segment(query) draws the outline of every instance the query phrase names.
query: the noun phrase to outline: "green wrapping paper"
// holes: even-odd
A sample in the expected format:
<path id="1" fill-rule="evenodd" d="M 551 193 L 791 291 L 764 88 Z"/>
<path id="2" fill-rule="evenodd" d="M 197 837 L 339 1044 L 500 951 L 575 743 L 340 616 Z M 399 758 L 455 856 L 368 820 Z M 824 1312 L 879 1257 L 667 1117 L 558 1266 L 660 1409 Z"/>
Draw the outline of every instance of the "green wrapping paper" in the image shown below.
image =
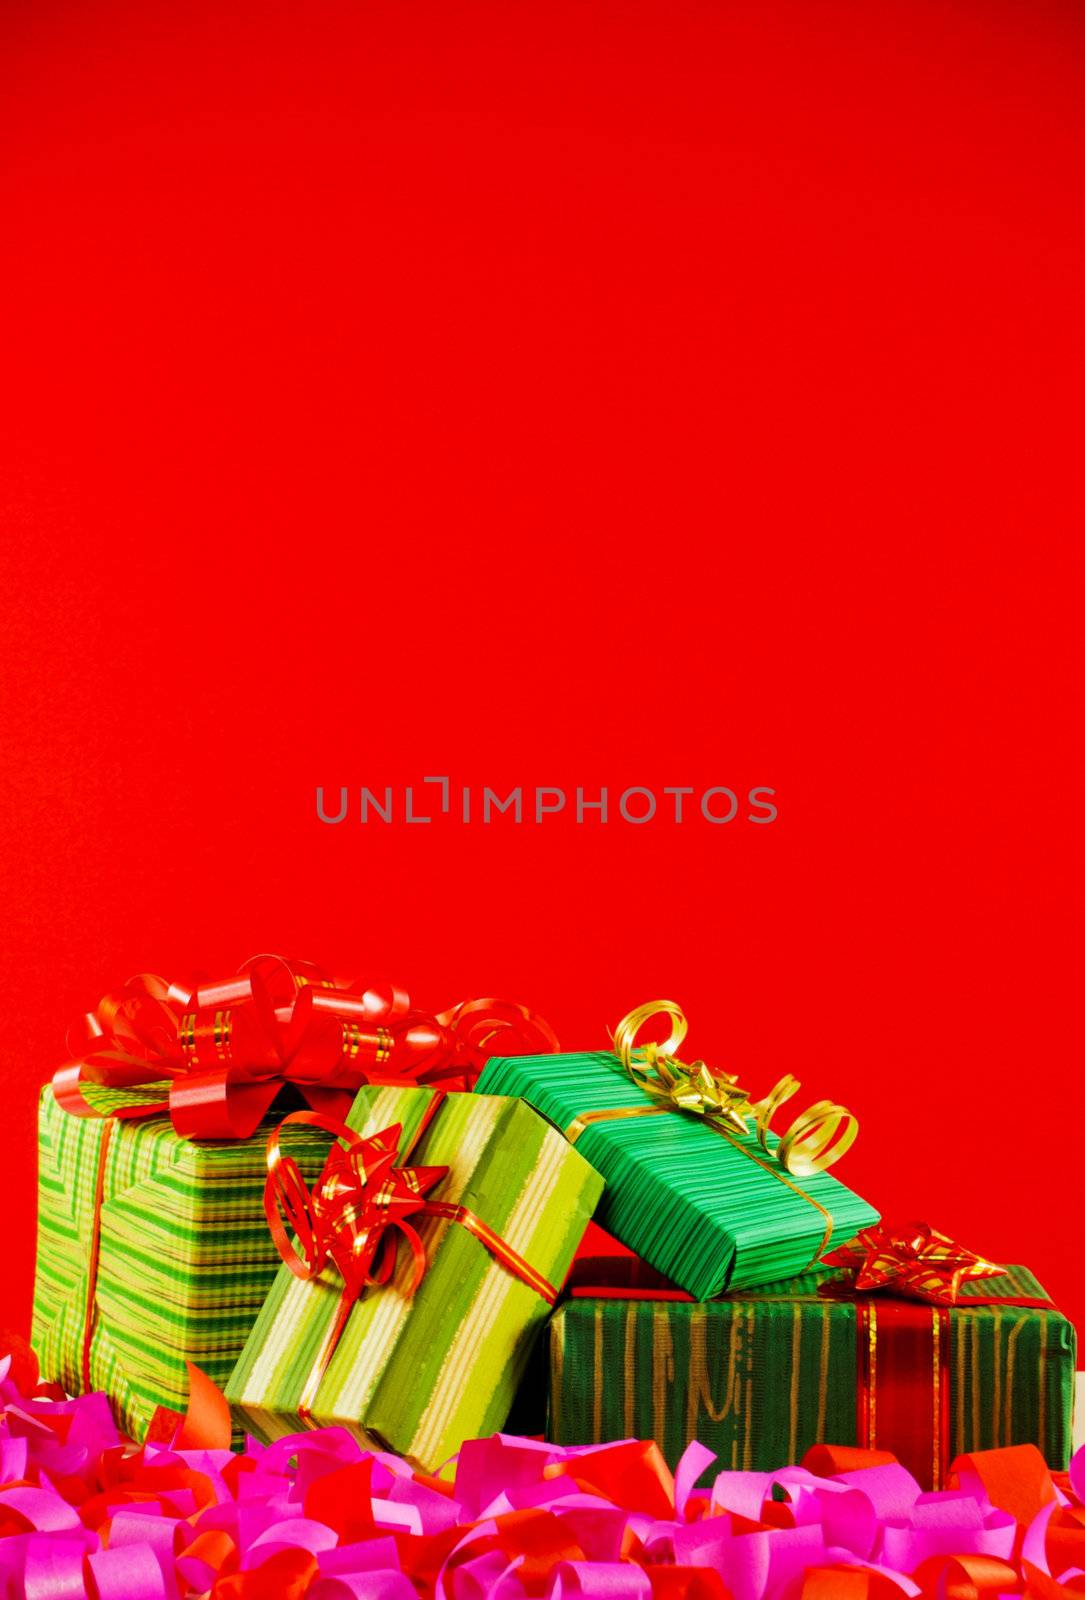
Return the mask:
<path id="1" fill-rule="evenodd" d="M 405 1292 L 411 1277 L 410 1251 L 401 1249 L 390 1284 L 367 1290 L 354 1306 L 315 1395 L 311 1424 L 340 1424 L 366 1446 L 394 1450 L 425 1470 L 438 1471 L 466 1438 L 485 1435 L 504 1425 L 535 1340 L 551 1309 L 535 1290 L 517 1279 L 463 1225 L 435 1217 L 416 1222 L 426 1250 L 427 1270 L 413 1297 Z M 602 1189 L 602 1181 L 586 1161 L 525 1104 L 509 1098 L 451 1093 L 409 1156 L 411 1164 L 450 1168 L 427 1198 L 461 1204 L 476 1214 L 554 1286 L 560 1288 Z M 299 1403 L 339 1304 L 342 1279 L 331 1264 L 316 1278 L 305 1282 L 282 1266 L 225 1390 L 236 1419 L 265 1442 L 299 1428 Z M 347 1123 L 365 1137 L 402 1123 L 401 1149 L 408 1146 L 434 1093 L 428 1089 L 361 1089 Z"/>
<path id="2" fill-rule="evenodd" d="M 628 1247 L 696 1299 L 707 1299 L 725 1290 L 778 1281 L 805 1270 L 828 1248 L 829 1235 L 843 1241 L 879 1219 L 876 1211 L 827 1172 L 796 1179 L 768 1159 L 753 1134 L 725 1137 L 698 1118 L 677 1112 L 588 1124 L 575 1146 L 607 1181 L 597 1220 Z M 519 1095 L 562 1131 L 587 1111 L 651 1105 L 649 1097 L 624 1073 L 615 1055 L 597 1053 L 490 1059 L 478 1081 L 478 1092 Z"/>
<path id="3" fill-rule="evenodd" d="M 818 1272 L 703 1304 L 677 1299 L 607 1298 L 589 1293 L 560 1305 L 550 1325 L 548 1437 L 560 1444 L 579 1444 L 630 1437 L 655 1439 L 672 1468 L 688 1442 L 696 1439 L 717 1453 L 722 1467 L 768 1471 L 799 1460 L 814 1443 L 856 1444 L 858 1360 L 855 1304 L 818 1295 L 818 1285 L 834 1274 Z M 951 1309 L 948 1366 L 949 1459 L 962 1452 L 1028 1442 L 1038 1445 L 1051 1468 L 1062 1469 L 1069 1462 L 1075 1359 L 1075 1330 L 1058 1311 L 1002 1306 Z M 1010 1266 L 1003 1278 L 963 1284 L 960 1297 L 1001 1293 L 1043 1298 L 1044 1292 L 1026 1267 Z M 630 1264 L 620 1261 L 586 1276 L 621 1281 Z M 877 1446 L 903 1455 L 902 1442 L 878 1432 Z"/>
<path id="4" fill-rule="evenodd" d="M 82 1392 L 82 1355 L 86 1317 L 88 1258 L 92 1243 L 99 1150 L 110 1127 L 100 1221 L 100 1254 L 90 1368 L 91 1388 L 107 1392 L 120 1428 L 141 1439 L 158 1404 L 183 1411 L 188 1393 L 187 1359 L 196 1363 L 221 1385 L 230 1373 L 273 1280 L 279 1259 L 264 1216 L 265 1146 L 274 1118 L 247 1141 L 194 1143 L 177 1137 L 167 1117 L 128 1121 L 81 1118 L 64 1112 L 46 1087 L 39 1106 L 39 1207 L 33 1338 L 43 1376 L 72 1393 Z M 314 1129 L 289 1129 L 286 1144 L 307 1178 L 314 1179 L 323 1164 L 330 1138 Z M 102 1111 L 146 1102 L 146 1093 L 89 1089 L 88 1096 Z"/>

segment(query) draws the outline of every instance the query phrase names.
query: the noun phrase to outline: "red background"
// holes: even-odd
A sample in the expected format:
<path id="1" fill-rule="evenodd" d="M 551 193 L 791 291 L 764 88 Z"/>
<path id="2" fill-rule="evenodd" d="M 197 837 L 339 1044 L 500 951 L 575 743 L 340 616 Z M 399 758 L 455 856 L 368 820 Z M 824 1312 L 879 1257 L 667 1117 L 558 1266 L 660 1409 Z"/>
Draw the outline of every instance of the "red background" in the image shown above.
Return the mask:
<path id="1" fill-rule="evenodd" d="M 994 1257 L 1029 1261 L 1071 1314 L 1085 1315 L 1080 1267 L 1078 845 L 1082 808 L 1078 684 L 1085 61 L 1079 8 L 1040 4 L 578 4 L 6 4 L 0 12 L 4 497 L 3 1021 L 5 1317 L 24 1320 L 32 1286 L 35 1088 L 61 1059 L 67 1021 L 133 970 L 228 969 L 259 948 L 400 977 L 429 1004 L 490 992 L 532 1001 L 571 1046 L 599 1046 L 625 1008 L 661 993 L 686 1005 L 696 1050 L 763 1088 L 784 1069 L 857 1109 L 863 1132 L 843 1174 L 892 1215 L 924 1215 Z M 323 826 L 314 819 L 314 785 L 402 784 L 441 772 L 470 785 L 768 784 L 779 792 L 775 825 Z"/>

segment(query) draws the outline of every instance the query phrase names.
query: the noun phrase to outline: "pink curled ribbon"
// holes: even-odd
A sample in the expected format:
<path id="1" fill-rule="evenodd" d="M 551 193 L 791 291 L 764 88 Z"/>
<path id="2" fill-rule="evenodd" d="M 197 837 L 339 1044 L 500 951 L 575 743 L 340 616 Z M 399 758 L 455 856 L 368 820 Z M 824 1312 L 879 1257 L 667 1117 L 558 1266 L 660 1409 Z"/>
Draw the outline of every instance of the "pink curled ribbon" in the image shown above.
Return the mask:
<path id="1" fill-rule="evenodd" d="M 69 1400 L 36 1381 L 31 1360 L 23 1349 L 0 1361 L 0 1595 L 43 1600 L 432 1600 L 564 1600 L 575 1595 L 627 1600 L 892 1600 L 901 1595 L 953 1600 L 1006 1596 L 1051 1600 L 1085 1594 L 1085 1451 L 1076 1456 L 1068 1474 L 1051 1474 L 1033 1446 L 1016 1446 L 957 1458 L 948 1490 L 926 1494 L 891 1455 L 820 1445 L 800 1464 L 772 1473 L 714 1470 L 711 1452 L 691 1444 L 672 1476 L 654 1445 L 633 1440 L 571 1449 L 501 1434 L 463 1444 L 451 1480 L 431 1478 L 391 1454 L 364 1451 L 342 1428 L 319 1428 L 233 1453 L 223 1446 L 229 1423 L 206 1379 L 195 1399 L 208 1424 L 190 1416 L 161 1442 L 135 1446 L 120 1437 L 100 1393 Z"/>

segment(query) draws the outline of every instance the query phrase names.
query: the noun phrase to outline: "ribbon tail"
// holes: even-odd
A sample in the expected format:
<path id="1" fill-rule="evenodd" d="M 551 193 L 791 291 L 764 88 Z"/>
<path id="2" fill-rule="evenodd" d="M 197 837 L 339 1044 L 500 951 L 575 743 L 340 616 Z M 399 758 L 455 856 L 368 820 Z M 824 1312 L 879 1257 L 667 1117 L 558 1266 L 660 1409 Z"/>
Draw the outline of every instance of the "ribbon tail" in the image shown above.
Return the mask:
<path id="1" fill-rule="evenodd" d="M 214 1381 L 191 1361 L 186 1363 L 189 1380 L 189 1398 L 184 1415 L 164 1406 L 157 1407 L 151 1419 L 146 1442 L 160 1444 L 174 1450 L 229 1450 L 232 1439 L 232 1426 L 229 1405 L 222 1391 Z"/>
<path id="2" fill-rule="evenodd" d="M 83 1091 L 86 1086 L 96 1084 L 100 1087 L 133 1088 L 162 1083 L 161 1070 L 150 1070 L 147 1066 L 118 1054 L 113 1058 L 103 1058 L 99 1070 L 101 1075 L 91 1075 L 86 1062 L 77 1061 L 57 1070 L 52 1078 L 52 1090 L 57 1104 L 68 1114 L 84 1118 L 100 1119 L 116 1116 L 127 1118 L 160 1114 L 167 1109 L 166 1101 L 155 1101 L 146 1105 L 105 1110 L 97 1108 L 85 1098 Z M 110 1059 L 116 1061 L 116 1075 L 111 1071 Z"/>
<path id="3" fill-rule="evenodd" d="M 356 1300 L 356 1295 L 352 1286 L 344 1285 L 339 1297 L 334 1318 L 326 1333 L 304 1386 L 298 1402 L 298 1416 L 303 1423 L 311 1426 L 313 1411 L 317 1403 L 319 1389 L 348 1322 Z"/>

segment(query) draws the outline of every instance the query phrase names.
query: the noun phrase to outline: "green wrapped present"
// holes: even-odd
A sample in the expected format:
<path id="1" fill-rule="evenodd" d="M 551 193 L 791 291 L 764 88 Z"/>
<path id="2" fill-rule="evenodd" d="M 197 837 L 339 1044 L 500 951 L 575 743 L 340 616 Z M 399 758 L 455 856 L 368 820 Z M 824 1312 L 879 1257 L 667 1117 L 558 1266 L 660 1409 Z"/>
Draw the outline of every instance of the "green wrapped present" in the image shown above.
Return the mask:
<path id="1" fill-rule="evenodd" d="M 38 1244 L 32 1337 L 43 1375 L 73 1394 L 100 1388 L 109 1395 L 119 1427 L 142 1439 L 157 1405 L 183 1411 L 188 1397 L 187 1361 L 193 1361 L 220 1385 L 230 1374 L 280 1264 L 264 1215 L 265 1153 L 271 1118 L 249 1139 L 195 1143 L 177 1135 L 165 1114 L 142 1120 L 70 1115 L 60 1107 L 50 1087 L 40 1099 Z M 315 1178 L 325 1159 L 330 1137 L 317 1129 L 290 1128 L 288 1146 L 304 1174 Z M 89 1088 L 88 1097 L 102 1113 L 141 1106 L 145 1093 Z M 100 1204 L 95 1204 L 100 1171 Z"/>
<path id="2" fill-rule="evenodd" d="M 549 1329 L 549 1437 L 559 1444 L 582 1444 L 632 1437 L 656 1440 L 671 1467 L 694 1438 L 716 1453 L 723 1468 L 768 1471 L 799 1460 L 815 1443 L 857 1445 L 893 1451 L 926 1488 L 943 1485 L 947 1465 L 957 1453 L 1034 1442 L 1052 1468 L 1063 1469 L 1069 1459 L 1075 1362 L 1075 1332 L 1025 1267 L 1007 1266 L 1000 1277 L 961 1284 L 959 1304 L 948 1308 L 876 1295 L 839 1298 L 824 1293 L 834 1274 L 823 1270 L 701 1304 L 669 1291 L 639 1263 L 611 1258 L 576 1264 L 574 1296 L 559 1307 Z M 974 1304 L 1000 1296 L 1033 1304 Z"/>
<path id="3" fill-rule="evenodd" d="M 789 1277 L 812 1266 L 834 1239 L 847 1238 L 879 1218 L 876 1211 L 824 1170 L 806 1171 L 814 1163 L 828 1164 L 854 1137 L 854 1119 L 842 1108 L 821 1101 L 776 1147 L 760 1136 L 773 1109 L 799 1085 L 789 1078 L 755 1106 L 730 1076 L 712 1074 L 699 1062 L 688 1068 L 663 1049 L 634 1050 L 631 1039 L 642 1021 L 662 1010 L 681 1021 L 671 1039 L 680 1043 L 686 1024 L 672 1002 L 659 1002 L 630 1014 L 614 1033 L 621 1055 L 590 1053 L 489 1059 L 477 1084 L 479 1092 L 519 1095 L 570 1138 L 607 1182 L 597 1220 L 627 1246 L 696 1299 Z M 825 1149 L 846 1123 L 848 1137 Z"/>
<path id="4" fill-rule="evenodd" d="M 329 1259 L 313 1258 L 300 1276 L 283 1264 L 225 1390 L 236 1420 L 265 1442 L 309 1424 L 341 1424 L 366 1446 L 394 1450 L 425 1470 L 439 1471 L 465 1439 L 488 1434 L 504 1424 L 536 1338 L 550 1312 L 549 1298 L 560 1288 L 602 1189 L 602 1180 L 578 1153 L 524 1103 L 509 1098 L 456 1093 L 441 1097 L 434 1114 L 434 1090 L 423 1088 L 369 1088 L 360 1090 L 346 1124 L 357 1137 L 351 1159 L 359 1166 L 387 1131 L 392 1149 L 411 1152 L 396 1172 L 417 1173 L 415 1210 L 402 1213 L 424 1253 L 423 1272 L 406 1241 L 383 1258 L 391 1278 L 352 1295 L 335 1257 L 334 1233 Z M 321 1180 L 317 1193 L 335 1197 L 338 1181 Z M 349 1239 L 341 1264 L 351 1270 Z M 513 1253 L 519 1266 L 510 1266 L 501 1250 Z M 309 1215 L 317 1215 L 320 1206 L 309 1196 Z"/>

